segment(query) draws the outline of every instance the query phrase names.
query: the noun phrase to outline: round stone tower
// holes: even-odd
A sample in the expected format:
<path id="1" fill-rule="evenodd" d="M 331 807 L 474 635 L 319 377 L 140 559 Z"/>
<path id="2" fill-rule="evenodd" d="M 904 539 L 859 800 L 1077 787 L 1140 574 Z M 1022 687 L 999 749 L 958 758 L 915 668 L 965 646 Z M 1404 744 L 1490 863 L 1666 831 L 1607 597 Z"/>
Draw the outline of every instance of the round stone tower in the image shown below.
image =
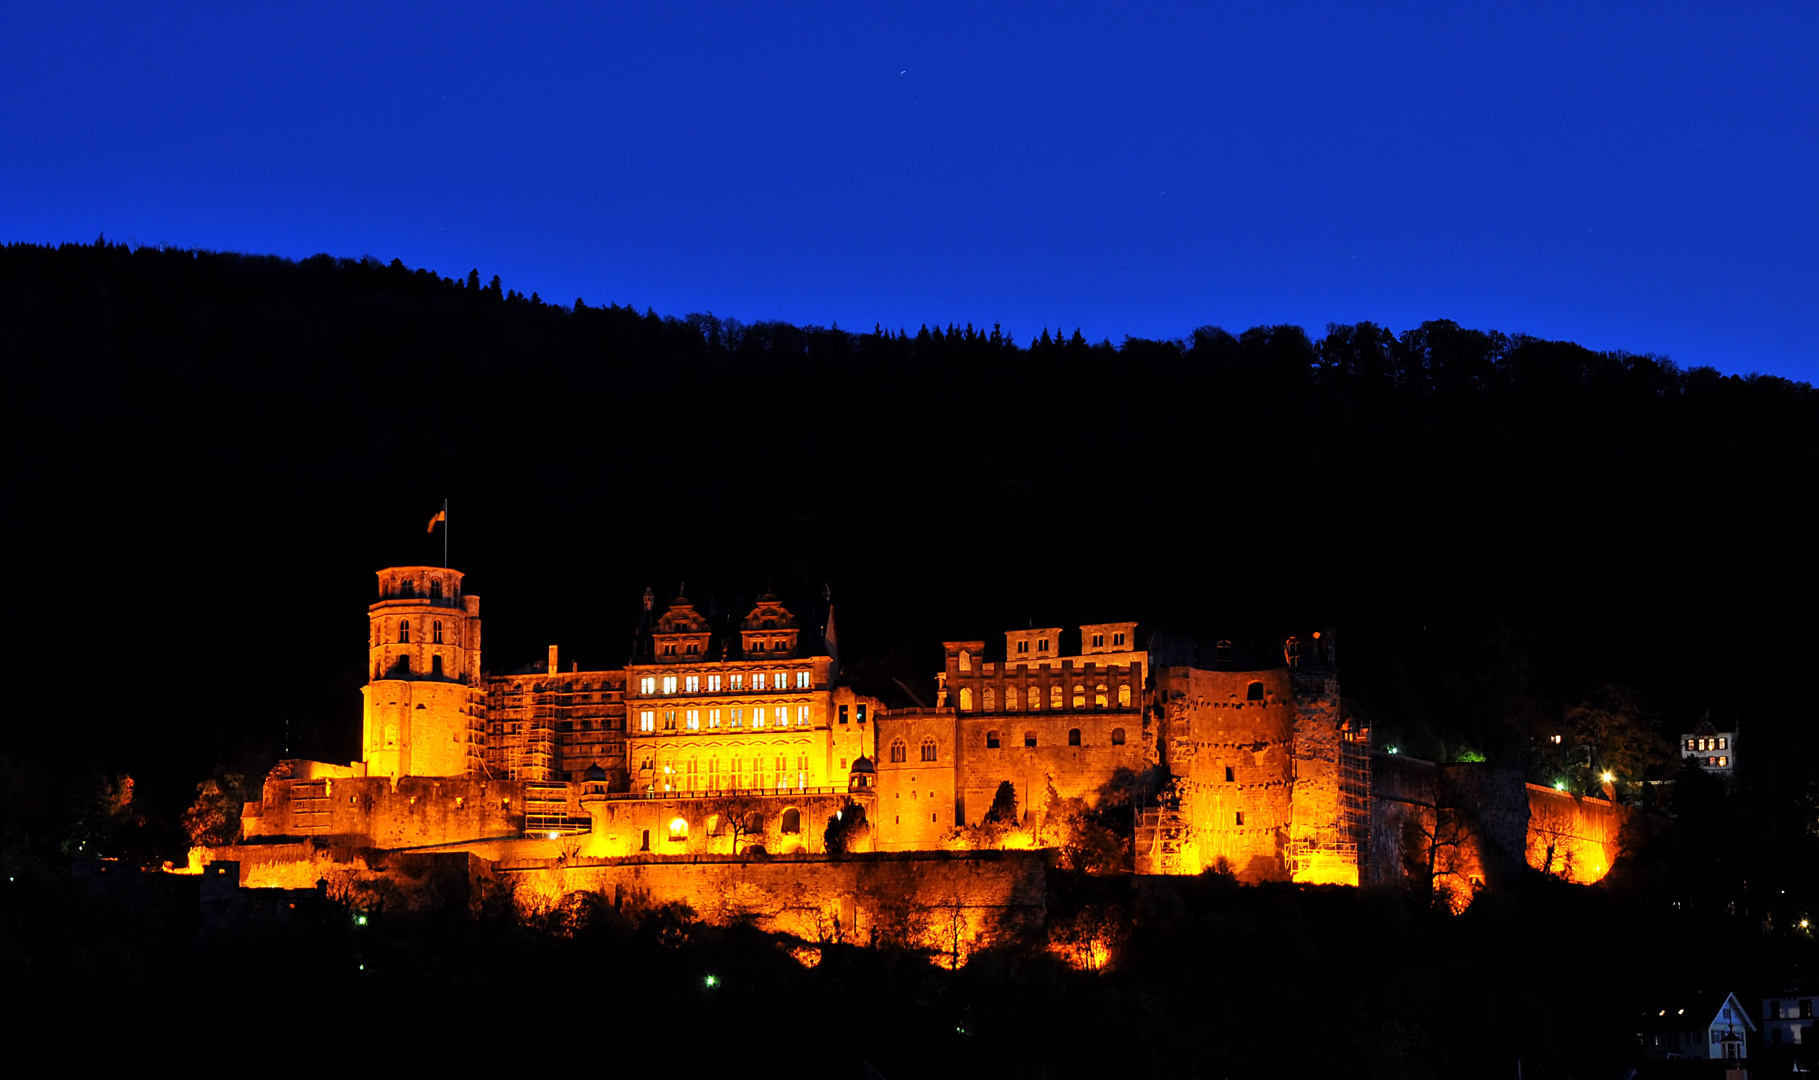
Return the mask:
<path id="1" fill-rule="evenodd" d="M 364 689 L 363 755 L 369 776 L 478 776 L 482 766 L 484 730 L 484 690 L 480 676 L 481 634 L 478 597 L 461 593 L 462 573 L 444 567 L 391 567 L 378 572 L 378 600 L 369 607 L 369 682 Z"/>

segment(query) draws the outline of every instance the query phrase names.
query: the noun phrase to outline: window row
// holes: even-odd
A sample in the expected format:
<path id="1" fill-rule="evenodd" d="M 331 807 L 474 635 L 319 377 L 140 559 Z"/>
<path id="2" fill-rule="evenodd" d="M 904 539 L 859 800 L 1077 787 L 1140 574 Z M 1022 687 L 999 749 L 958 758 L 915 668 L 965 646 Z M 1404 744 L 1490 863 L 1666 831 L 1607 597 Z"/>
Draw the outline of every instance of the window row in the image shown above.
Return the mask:
<path id="1" fill-rule="evenodd" d="M 748 759 L 738 755 L 731 756 L 723 766 L 718 755 L 710 755 L 704 761 L 692 755 L 681 761 L 667 760 L 659 768 L 652 757 L 643 757 L 639 767 L 644 792 L 679 791 L 685 792 L 754 789 L 804 789 L 809 785 L 810 769 L 808 755 L 758 755 Z"/>
<path id="2" fill-rule="evenodd" d="M 392 673 L 413 674 L 415 670 L 410 656 L 403 655 L 395 658 L 392 667 Z M 445 676 L 445 671 L 442 655 L 431 655 L 429 673 L 433 676 Z M 372 678 L 376 681 L 385 677 L 387 673 L 381 663 L 375 663 Z"/>
<path id="3" fill-rule="evenodd" d="M 1122 632 L 1112 634 L 1112 647 L 1116 648 L 1126 646 L 1126 634 Z M 1091 634 L 1091 645 L 1095 648 L 1105 647 L 1106 641 L 1106 634 Z"/>
<path id="4" fill-rule="evenodd" d="M 1728 749 L 1728 737 L 1710 737 L 1692 738 L 1685 739 L 1685 750 L 1690 751 L 1724 750 Z"/>
<path id="5" fill-rule="evenodd" d="M 412 642 L 412 629 L 410 619 L 400 619 L 396 625 L 396 639 L 398 644 L 408 644 Z M 444 628 L 441 620 L 432 620 L 427 643 L 436 644 L 444 644 Z M 386 632 L 382 623 L 373 624 L 372 645 L 377 647 L 385 643 Z"/>
<path id="6" fill-rule="evenodd" d="M 1115 746 L 1126 745 L 1126 730 L 1120 727 L 1111 729 L 1109 744 Z M 1001 748 L 1002 740 L 999 732 L 995 730 L 988 730 L 985 735 L 985 748 Z M 1070 747 L 1079 747 L 1084 745 L 1081 729 L 1076 728 L 1068 730 L 1067 743 Z M 1038 735 L 1033 731 L 1026 731 L 1023 736 L 1025 748 L 1036 748 L 1038 744 Z"/>
<path id="7" fill-rule="evenodd" d="M 1015 711 L 1025 707 L 1029 712 L 1043 709 L 1043 693 L 1040 687 L 1030 686 L 1025 695 L 1017 686 L 1006 687 L 1004 694 L 1004 711 Z M 1054 684 L 1049 687 L 1047 697 L 1049 710 L 1058 710 L 1066 707 L 1067 696 L 1062 685 Z M 1106 684 L 1098 684 L 1092 688 L 1092 708 L 1110 708 L 1110 690 Z M 997 711 L 996 688 L 987 685 L 980 693 L 980 708 L 984 711 Z M 1087 707 L 1088 690 L 1083 683 L 1072 686 L 1071 707 L 1078 709 Z M 972 711 L 974 707 L 974 690 L 970 687 L 962 687 L 958 692 L 959 708 L 963 711 Z M 1130 708 L 1132 700 L 1132 690 L 1130 684 L 1120 684 L 1116 691 L 1117 706 L 1121 708 Z"/>
<path id="8" fill-rule="evenodd" d="M 643 695 L 694 693 L 744 692 L 748 688 L 755 691 L 791 689 L 810 689 L 812 685 L 812 673 L 806 669 L 792 673 L 781 671 L 773 673 L 735 673 L 730 674 L 642 676 L 639 680 L 639 693 Z"/>
<path id="9" fill-rule="evenodd" d="M 1728 755 L 1708 755 L 1703 759 L 1703 764 L 1708 767 L 1730 768 Z"/>
<path id="10" fill-rule="evenodd" d="M 745 708 L 692 708 L 681 710 L 640 710 L 638 714 L 638 731 L 646 732 L 686 730 L 690 731 L 727 729 L 734 730 L 746 728 L 748 721 Z M 765 707 L 761 706 L 750 709 L 749 728 L 762 729 L 771 726 L 786 728 L 792 726 L 791 706 Z M 810 705 L 794 706 L 794 727 L 812 727 Z"/>
<path id="11" fill-rule="evenodd" d="M 932 738 L 926 738 L 921 743 L 919 750 L 919 760 L 923 762 L 934 762 L 938 760 L 938 743 Z M 889 761 L 893 763 L 903 763 L 908 761 L 908 749 L 907 744 L 902 738 L 893 741 L 889 749 Z"/>

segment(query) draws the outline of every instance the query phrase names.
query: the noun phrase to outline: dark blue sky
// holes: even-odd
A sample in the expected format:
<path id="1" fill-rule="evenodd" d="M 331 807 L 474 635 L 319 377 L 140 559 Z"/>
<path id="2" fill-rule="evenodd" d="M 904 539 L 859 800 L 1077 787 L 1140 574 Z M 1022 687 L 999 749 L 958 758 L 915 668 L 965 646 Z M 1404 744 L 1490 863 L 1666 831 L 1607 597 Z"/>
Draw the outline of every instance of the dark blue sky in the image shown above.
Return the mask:
<path id="1" fill-rule="evenodd" d="M 1102 337 L 1182 335 L 1196 326 L 1374 320 L 1399 329 L 1433 318 L 1819 382 L 1819 4 L 1534 3 L 1065 5 L 1033 4 L 422 4 L 6 4 L 0 21 L 0 241 L 113 240 L 285 254 L 394 257 L 453 276 L 474 268 L 542 297 L 861 328 L 996 320 L 1025 340 L 1046 325 Z"/>

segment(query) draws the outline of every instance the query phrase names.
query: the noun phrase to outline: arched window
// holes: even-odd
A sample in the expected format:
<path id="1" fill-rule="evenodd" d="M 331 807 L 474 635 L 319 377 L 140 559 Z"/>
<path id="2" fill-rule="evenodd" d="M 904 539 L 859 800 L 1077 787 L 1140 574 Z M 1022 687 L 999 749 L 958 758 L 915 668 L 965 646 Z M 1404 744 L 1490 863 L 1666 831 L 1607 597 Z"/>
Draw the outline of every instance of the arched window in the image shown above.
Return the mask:
<path id="1" fill-rule="evenodd" d="M 762 813 L 758 811 L 752 811 L 746 816 L 744 832 L 750 835 L 761 835 L 764 830 L 764 821 Z"/>
<path id="2" fill-rule="evenodd" d="M 988 748 L 998 748 L 1001 746 L 999 733 L 995 730 L 987 730 L 985 737 L 985 746 Z"/>
<path id="3" fill-rule="evenodd" d="M 1216 663 L 1221 664 L 1228 664 L 1232 662 L 1233 654 L 1233 646 L 1230 640 L 1221 640 L 1216 643 L 1215 651 Z"/>
<path id="4" fill-rule="evenodd" d="M 1299 637 L 1291 636 L 1284 641 L 1284 657 L 1289 667 L 1298 667 L 1301 656 L 1301 643 Z"/>
<path id="5" fill-rule="evenodd" d="M 958 660 L 958 669 L 962 671 L 970 671 L 972 667 L 971 660 L 971 655 L 969 650 L 962 649 L 959 653 Z"/>
<path id="6" fill-rule="evenodd" d="M 1037 745 L 1037 737 L 1035 731 L 1026 731 L 1024 734 L 1024 744 L 1026 748 L 1035 748 Z"/>
<path id="7" fill-rule="evenodd" d="M 721 833 L 721 817 L 717 814 L 709 816 L 706 821 L 706 830 L 708 835 L 718 837 Z"/>
<path id="8" fill-rule="evenodd" d="M 696 758 L 692 755 L 685 761 L 686 790 L 693 791 L 697 789 L 697 773 L 698 763 Z"/>
<path id="9" fill-rule="evenodd" d="M 1019 693 L 1018 688 L 1014 686 L 1006 687 L 1004 707 L 1006 711 L 1013 711 L 1018 708 L 1019 700 Z"/>
<path id="10" fill-rule="evenodd" d="M 409 643 L 410 639 L 410 628 L 408 620 L 400 620 L 399 625 L 399 643 Z"/>
<path id="11" fill-rule="evenodd" d="M 1112 729 L 1110 741 L 1112 745 L 1117 746 L 1125 745 L 1126 741 L 1126 736 L 1125 729 L 1120 727 Z"/>
<path id="12" fill-rule="evenodd" d="M 744 786 L 743 761 L 739 756 L 735 755 L 730 759 L 729 772 L 729 783 L 731 787 L 736 789 Z"/>
<path id="13" fill-rule="evenodd" d="M 1085 693 L 1083 685 L 1074 685 L 1072 694 L 1073 707 L 1077 709 L 1085 707 Z"/>
<path id="14" fill-rule="evenodd" d="M 1068 745 L 1074 747 L 1078 747 L 1082 745 L 1081 730 L 1077 729 L 1070 729 L 1068 733 Z"/>
<path id="15" fill-rule="evenodd" d="M 430 590 L 429 594 L 431 598 L 440 598 L 442 595 L 442 582 L 438 579 L 433 579 L 430 583 Z"/>
<path id="16" fill-rule="evenodd" d="M 784 810 L 781 819 L 780 831 L 784 835 L 797 835 L 801 831 L 799 810 L 793 806 Z"/>
<path id="17" fill-rule="evenodd" d="M 1253 701 L 1260 702 L 1264 700 L 1264 689 L 1262 681 L 1253 681 L 1248 684 L 1247 693 L 1247 701 Z"/>
<path id="18" fill-rule="evenodd" d="M 993 711 L 995 708 L 995 692 L 993 688 L 988 686 L 983 689 L 983 704 L 982 706 L 985 711 Z"/>
<path id="19" fill-rule="evenodd" d="M 440 620 L 434 620 L 432 623 L 432 643 L 437 644 L 443 644 L 443 628 Z"/>
<path id="20" fill-rule="evenodd" d="M 1063 706 L 1063 696 L 1064 692 L 1061 685 L 1056 684 L 1050 686 L 1049 703 L 1049 707 L 1053 709 L 1061 709 Z"/>
<path id="21" fill-rule="evenodd" d="M 937 760 L 938 745 L 934 739 L 930 738 L 923 741 L 920 748 L 920 760 L 924 762 L 933 762 Z"/>
<path id="22" fill-rule="evenodd" d="M 901 763 L 907 761 L 907 748 L 905 743 L 901 740 L 895 740 L 891 745 L 889 751 L 889 761 L 893 763 Z"/>
<path id="23" fill-rule="evenodd" d="M 673 842 L 686 841 L 688 829 L 686 820 L 680 816 L 671 819 L 668 825 L 668 839 Z"/>
<path id="24" fill-rule="evenodd" d="M 1108 687 L 1104 684 L 1098 684 L 1095 688 L 1094 701 L 1095 707 L 1100 709 L 1107 708 L 1109 703 L 1108 696 Z"/>
<path id="25" fill-rule="evenodd" d="M 973 707 L 972 692 L 970 688 L 962 687 L 959 692 L 959 706 L 962 711 L 970 711 Z"/>
<path id="26" fill-rule="evenodd" d="M 640 852 L 646 852 L 650 851 L 650 830 L 642 830 Z"/>

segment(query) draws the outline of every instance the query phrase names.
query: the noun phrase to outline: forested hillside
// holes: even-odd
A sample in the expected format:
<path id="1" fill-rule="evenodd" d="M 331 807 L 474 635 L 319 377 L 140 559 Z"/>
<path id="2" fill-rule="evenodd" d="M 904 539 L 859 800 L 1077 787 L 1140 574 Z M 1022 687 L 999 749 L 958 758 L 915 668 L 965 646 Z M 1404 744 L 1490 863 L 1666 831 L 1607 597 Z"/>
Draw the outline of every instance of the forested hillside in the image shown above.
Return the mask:
<path id="1" fill-rule="evenodd" d="M 1819 464 L 1819 399 L 1808 386 L 1433 322 L 1398 332 L 1372 325 L 1191 331 L 1178 340 L 1096 343 L 1031 327 L 826 328 L 661 315 L 589 300 L 565 305 L 371 260 L 281 259 L 98 244 L 0 251 L 0 339 L 5 448 L 0 494 L 10 572 L 4 590 L 8 744 L 19 754 L 133 774 L 163 805 L 179 807 L 212 765 L 290 750 L 346 760 L 354 755 L 372 570 L 442 557 L 423 523 L 449 498 L 453 562 L 483 598 L 489 667 L 529 662 L 551 642 L 587 667 L 623 663 L 645 586 L 730 610 L 771 582 L 802 610 L 832 586 L 847 663 L 857 679 L 928 681 L 942 638 L 991 635 L 1008 626 L 1135 617 L 1180 634 L 1267 635 L 1320 624 L 1338 626 L 1350 705 L 1387 742 L 1435 757 L 1480 753 L 1540 769 L 1535 738 L 1584 701 L 1611 701 L 1632 720 L 1668 736 L 1707 713 L 1746 732 L 1763 783 L 1798 784 L 1813 746 L 1804 616 L 1813 609 L 1810 504 Z"/>

